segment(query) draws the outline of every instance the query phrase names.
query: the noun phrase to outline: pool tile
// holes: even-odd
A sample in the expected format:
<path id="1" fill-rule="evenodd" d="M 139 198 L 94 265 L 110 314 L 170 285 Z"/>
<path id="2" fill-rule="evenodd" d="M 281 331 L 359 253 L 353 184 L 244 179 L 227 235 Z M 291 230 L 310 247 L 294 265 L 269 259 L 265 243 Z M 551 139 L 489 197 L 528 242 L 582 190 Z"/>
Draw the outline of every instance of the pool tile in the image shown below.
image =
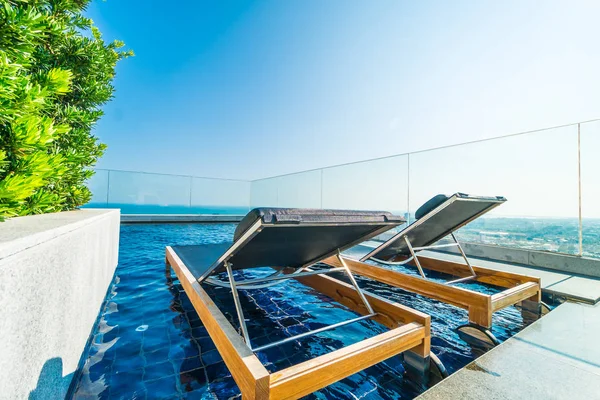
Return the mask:
<path id="1" fill-rule="evenodd" d="M 195 338 L 200 338 L 209 337 L 208 331 L 206 329 L 203 325 L 201 325 L 192 329 L 192 337 Z"/>
<path id="2" fill-rule="evenodd" d="M 143 399 L 147 398 L 147 391 L 146 387 L 142 381 L 119 381 L 111 384 L 110 391 L 107 391 L 109 399 Z"/>
<path id="3" fill-rule="evenodd" d="M 200 352 L 205 352 L 211 350 L 216 349 L 216 347 L 214 343 L 210 337 L 202 337 L 197 339 L 197 342 L 200 348 Z"/>
<path id="4" fill-rule="evenodd" d="M 144 384 L 148 393 L 149 398 L 159 399 L 168 398 L 175 396 L 179 397 L 180 393 L 178 389 L 178 378 L 175 374 L 171 376 L 165 377 L 145 382 Z"/>
<path id="5" fill-rule="evenodd" d="M 197 368 L 179 374 L 179 380 L 183 388 L 183 390 L 188 391 L 194 390 L 206 385 L 207 381 L 207 377 L 205 368 Z"/>
<path id="6" fill-rule="evenodd" d="M 211 393 L 209 391 L 207 385 L 203 385 L 189 392 L 184 393 L 182 399 L 189 400 L 214 400 L 215 396 Z"/>
<path id="7" fill-rule="evenodd" d="M 169 348 L 168 358 L 171 360 L 183 359 L 186 358 L 184 349 L 179 345 L 175 346 L 173 346 Z"/>
<path id="8" fill-rule="evenodd" d="M 190 358 L 199 356 L 200 354 L 201 349 L 199 347 L 194 341 L 190 341 L 189 344 L 183 347 L 184 354 L 184 358 Z"/>
<path id="9" fill-rule="evenodd" d="M 204 365 L 202 361 L 202 358 L 198 356 L 199 357 L 188 358 L 181 360 L 179 364 L 178 365 L 178 369 L 180 373 L 181 373 L 193 370 L 200 368 L 202 368 Z"/>
<path id="10" fill-rule="evenodd" d="M 231 374 L 226 366 L 224 362 L 220 362 L 206 366 L 206 373 L 209 381 L 213 381 L 219 379 L 225 379 L 231 377 Z"/>
<path id="11" fill-rule="evenodd" d="M 204 364 L 204 365 L 208 365 L 215 364 L 222 361 L 222 359 L 220 355 L 217 350 L 211 350 L 202 354 L 202 360 Z"/>
<path id="12" fill-rule="evenodd" d="M 196 311 L 188 310 L 185 312 L 185 316 L 190 323 L 194 321 L 200 321 L 200 317 L 198 315 Z"/>
<path id="13" fill-rule="evenodd" d="M 148 352 L 144 352 L 143 356 L 146 360 L 146 365 L 148 365 L 163 362 L 169 359 L 170 347 L 166 346 L 158 349 L 154 351 Z"/>
<path id="14" fill-rule="evenodd" d="M 143 368 L 146 364 L 146 359 L 140 355 L 129 357 L 121 357 L 116 359 L 113 363 L 113 370 L 116 372 L 120 372 Z"/>
<path id="15" fill-rule="evenodd" d="M 149 365 L 143 368 L 143 380 L 146 381 L 158 379 L 174 375 L 176 374 L 172 361 L 165 361 L 155 364 Z"/>
<path id="16" fill-rule="evenodd" d="M 136 369 L 134 370 L 130 370 L 115 372 L 111 375 L 110 385 L 111 389 L 116 387 L 125 386 L 129 385 L 134 382 L 142 382 L 144 374 L 144 369 Z"/>
<path id="17" fill-rule="evenodd" d="M 241 398 L 239 390 L 233 379 L 234 378 L 226 378 L 209 383 L 209 389 L 214 393 L 219 395 L 215 396 L 219 399 Z"/>

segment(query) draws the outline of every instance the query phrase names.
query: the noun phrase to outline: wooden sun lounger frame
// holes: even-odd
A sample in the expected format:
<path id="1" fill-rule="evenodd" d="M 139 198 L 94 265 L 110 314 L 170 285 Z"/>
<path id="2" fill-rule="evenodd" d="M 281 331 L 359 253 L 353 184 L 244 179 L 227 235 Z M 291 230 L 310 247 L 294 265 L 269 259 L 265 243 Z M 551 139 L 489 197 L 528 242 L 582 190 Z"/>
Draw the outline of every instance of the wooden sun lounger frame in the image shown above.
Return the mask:
<path id="1" fill-rule="evenodd" d="M 508 272 L 494 270 L 478 266 L 471 266 L 476 274 L 471 280 L 506 288 L 503 292 L 492 295 L 485 294 L 455 286 L 437 282 L 391 270 L 390 268 L 381 267 L 344 257 L 345 262 L 353 273 L 396 287 L 456 306 L 468 310 L 469 323 L 488 329 L 492 327 L 492 317 L 493 313 L 506 307 L 520 303 L 526 310 L 538 307 L 541 302 L 541 278 L 534 277 Z M 468 265 L 429 257 L 419 256 L 419 260 L 423 268 L 460 277 L 471 277 L 472 273 Z M 333 267 L 338 267 L 341 263 L 336 257 L 330 257 L 322 262 Z"/>
<path id="2" fill-rule="evenodd" d="M 273 373 L 269 373 L 236 330 L 219 309 L 194 276 L 172 248 L 167 245 L 166 252 L 166 261 L 173 269 L 217 348 L 240 390 L 244 399 L 294 399 L 304 396 L 393 356 L 408 351 L 412 357 L 406 357 L 407 361 L 415 357 L 428 367 L 430 354 L 430 316 L 376 295 L 363 291 L 376 315 L 372 318 L 391 330 L 343 348 Z M 295 279 L 362 315 L 368 315 L 369 312 L 354 287 L 336 279 L 323 275 L 310 275 Z"/>

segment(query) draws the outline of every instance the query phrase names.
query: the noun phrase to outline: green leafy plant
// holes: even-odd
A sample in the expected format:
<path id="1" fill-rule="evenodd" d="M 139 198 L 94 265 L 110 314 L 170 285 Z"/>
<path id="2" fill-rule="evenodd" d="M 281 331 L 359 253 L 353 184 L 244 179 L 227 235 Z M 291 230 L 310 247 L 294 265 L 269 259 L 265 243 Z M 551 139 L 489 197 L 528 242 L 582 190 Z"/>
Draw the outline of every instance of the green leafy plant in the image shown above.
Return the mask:
<path id="1" fill-rule="evenodd" d="M 105 42 L 92 20 L 82 15 L 90 0 L 0 0 L 0 218 L 23 215 L 70 210 L 90 201 L 91 195 L 84 182 L 94 174 L 92 167 L 106 148 L 92 133 L 93 126 L 103 114 L 101 107 L 112 98 L 114 89 L 111 83 L 115 75 L 117 61 L 133 55 L 132 51 L 122 51 L 124 45 L 121 41 Z"/>

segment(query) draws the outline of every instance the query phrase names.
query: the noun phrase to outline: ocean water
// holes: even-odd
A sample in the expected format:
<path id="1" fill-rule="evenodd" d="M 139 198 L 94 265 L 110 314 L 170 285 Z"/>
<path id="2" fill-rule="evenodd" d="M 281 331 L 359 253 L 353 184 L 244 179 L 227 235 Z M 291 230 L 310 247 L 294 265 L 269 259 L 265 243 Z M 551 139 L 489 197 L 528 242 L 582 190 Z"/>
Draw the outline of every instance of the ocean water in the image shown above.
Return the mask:
<path id="1" fill-rule="evenodd" d="M 174 273 L 164 263 L 165 246 L 224 242 L 231 240 L 235 228 L 232 224 L 121 225 L 119 264 L 83 357 L 84 362 L 77 374 L 72 399 L 221 399 L 240 398 L 239 390 Z M 357 314 L 296 282 L 287 281 L 268 289 L 240 291 L 241 303 L 250 322 L 248 326 L 253 343 L 259 345 L 350 318 Z M 358 278 L 361 287 L 389 299 L 430 314 L 432 318 L 432 351 L 438 355 L 451 374 L 483 353 L 482 349 L 469 345 L 458 336 L 455 328 L 467 322 L 467 311 L 366 279 Z M 412 399 L 426 389 L 424 385 L 407 377 L 399 357 L 392 358 L 331 385 L 306 397 L 312 399 Z M 257 353 L 258 357 L 269 371 L 278 370 L 377 334 L 386 329 L 373 321 L 363 321 Z M 528 324 L 515 307 L 509 307 L 494 314 L 492 332 L 501 341 L 515 334 Z M 204 287 L 236 329 L 239 325 L 229 289 Z M 466 283 L 462 286 L 490 294 L 497 293 L 497 288 L 474 283 Z M 411 268 L 398 267 L 402 272 L 417 274 Z M 431 274 L 434 279 L 442 280 L 442 276 Z M 243 272 L 248 279 L 254 273 Z"/>

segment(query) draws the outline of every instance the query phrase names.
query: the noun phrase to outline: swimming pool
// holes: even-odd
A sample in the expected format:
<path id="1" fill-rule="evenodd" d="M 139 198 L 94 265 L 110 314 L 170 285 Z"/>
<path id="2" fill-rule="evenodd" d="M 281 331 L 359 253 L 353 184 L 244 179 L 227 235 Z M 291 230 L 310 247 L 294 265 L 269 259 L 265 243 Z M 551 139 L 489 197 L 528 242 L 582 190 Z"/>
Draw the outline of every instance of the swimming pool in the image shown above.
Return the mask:
<path id="1" fill-rule="evenodd" d="M 121 225 L 119 265 L 84 356 L 84 363 L 74 383 L 73 399 L 130 399 L 134 398 L 189 399 L 226 399 L 240 397 L 238 389 L 175 275 L 164 266 L 165 246 L 224 242 L 232 240 L 235 224 L 149 224 L 149 225 Z M 253 343 L 258 345 L 349 318 L 354 313 L 329 301 L 299 283 L 288 281 L 267 289 L 240 292 Z M 431 315 L 432 351 L 437 354 L 451 374 L 484 352 L 461 340 L 454 329 L 467 322 L 467 312 L 449 305 L 365 279 L 358 278 L 359 284 L 370 291 Z M 307 397 L 317 399 L 411 399 L 426 389 L 423 385 L 405 378 L 399 357 L 392 358 L 325 388 Z M 257 355 L 270 371 L 278 370 L 384 331 L 378 324 L 367 320 L 261 352 Z M 494 314 L 492 331 L 501 342 L 524 328 L 526 324 L 516 307 L 509 307 Z M 205 287 L 210 295 L 237 328 L 235 309 L 228 289 Z M 497 289 L 474 283 L 460 285 L 491 294 Z M 400 269 L 416 275 L 410 268 Z"/>

